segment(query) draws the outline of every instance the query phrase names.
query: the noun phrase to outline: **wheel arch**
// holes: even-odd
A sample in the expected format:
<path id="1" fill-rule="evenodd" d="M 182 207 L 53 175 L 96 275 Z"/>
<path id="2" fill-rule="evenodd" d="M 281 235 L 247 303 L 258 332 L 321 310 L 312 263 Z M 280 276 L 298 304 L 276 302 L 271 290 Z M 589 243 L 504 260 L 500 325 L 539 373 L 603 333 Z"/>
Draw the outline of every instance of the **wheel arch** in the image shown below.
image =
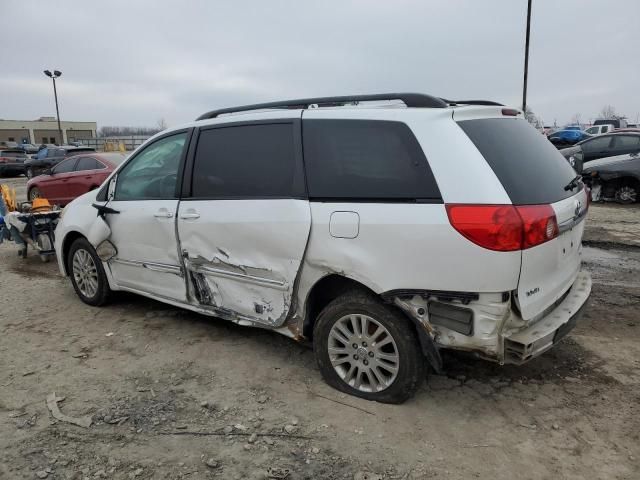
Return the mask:
<path id="1" fill-rule="evenodd" d="M 68 261 L 68 257 L 71 246 L 77 238 L 87 238 L 79 232 L 75 231 L 71 231 L 66 234 L 63 240 L 62 245 L 62 267 L 63 265 L 65 275 L 69 276 L 68 268 L 67 267 Z"/>
<path id="2" fill-rule="evenodd" d="M 442 361 L 437 346 L 423 325 L 416 319 L 409 315 L 395 304 L 384 300 L 381 296 L 362 283 L 349 277 L 334 273 L 322 277 L 312 286 L 307 295 L 304 307 L 304 319 L 301 332 L 306 339 L 313 340 L 313 332 L 315 323 L 321 311 L 332 301 L 348 290 L 359 290 L 375 297 L 408 319 L 415 329 L 423 353 L 434 370 L 438 373 L 442 373 Z"/>
<path id="3" fill-rule="evenodd" d="M 362 283 L 340 274 L 329 274 L 316 281 L 307 294 L 304 309 L 303 336 L 309 339 L 313 339 L 313 330 L 317 317 L 324 308 L 328 304 L 343 293 L 349 290 L 360 290 L 371 294 L 376 295 L 374 291 Z"/>

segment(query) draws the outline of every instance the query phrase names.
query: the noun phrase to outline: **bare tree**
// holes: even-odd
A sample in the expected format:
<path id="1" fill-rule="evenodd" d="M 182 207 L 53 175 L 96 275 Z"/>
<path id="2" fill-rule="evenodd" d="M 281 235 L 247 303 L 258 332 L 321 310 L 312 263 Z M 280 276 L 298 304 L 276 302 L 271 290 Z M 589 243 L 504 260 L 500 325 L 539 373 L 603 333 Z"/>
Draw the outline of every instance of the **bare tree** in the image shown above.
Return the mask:
<path id="1" fill-rule="evenodd" d="M 614 119 L 619 117 L 617 116 L 615 108 L 611 105 L 606 105 L 601 109 L 600 114 L 600 118 L 605 119 Z"/>
<path id="2" fill-rule="evenodd" d="M 99 137 L 118 137 L 135 135 L 150 136 L 161 131 L 155 127 L 141 127 L 119 126 L 104 126 L 100 128 L 98 133 Z"/>
<path id="3" fill-rule="evenodd" d="M 167 124 L 164 118 L 160 118 L 157 122 L 157 124 L 156 124 L 159 131 L 162 131 L 166 129 L 167 128 Z"/>
<path id="4" fill-rule="evenodd" d="M 572 124 L 581 125 L 581 115 L 580 113 L 576 113 L 572 116 L 571 121 Z"/>
<path id="5" fill-rule="evenodd" d="M 535 114 L 532 109 L 527 106 L 524 116 L 527 121 L 537 129 L 539 130 L 543 129 L 544 125 L 541 119 L 537 116 Z"/>

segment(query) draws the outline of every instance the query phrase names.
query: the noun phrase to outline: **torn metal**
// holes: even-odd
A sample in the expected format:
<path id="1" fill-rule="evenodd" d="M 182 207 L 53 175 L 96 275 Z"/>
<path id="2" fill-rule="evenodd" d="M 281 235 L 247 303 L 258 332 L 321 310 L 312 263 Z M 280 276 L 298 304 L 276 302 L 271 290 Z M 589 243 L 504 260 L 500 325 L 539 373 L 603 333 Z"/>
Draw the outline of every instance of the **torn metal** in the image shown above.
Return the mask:
<path id="1" fill-rule="evenodd" d="M 217 312 L 223 311 L 226 316 L 230 316 L 242 321 L 276 327 L 282 324 L 289 311 L 290 303 L 290 285 L 285 278 L 268 269 L 232 263 L 227 260 L 229 256 L 223 249 L 217 249 L 226 259 L 215 256 L 210 261 L 200 256 L 192 258 L 185 251 L 184 258 L 185 269 L 189 272 L 191 283 L 188 287 L 193 298 L 204 308 L 211 307 Z M 233 311 L 224 305 L 236 305 Z M 220 279 L 227 280 L 222 283 Z"/>

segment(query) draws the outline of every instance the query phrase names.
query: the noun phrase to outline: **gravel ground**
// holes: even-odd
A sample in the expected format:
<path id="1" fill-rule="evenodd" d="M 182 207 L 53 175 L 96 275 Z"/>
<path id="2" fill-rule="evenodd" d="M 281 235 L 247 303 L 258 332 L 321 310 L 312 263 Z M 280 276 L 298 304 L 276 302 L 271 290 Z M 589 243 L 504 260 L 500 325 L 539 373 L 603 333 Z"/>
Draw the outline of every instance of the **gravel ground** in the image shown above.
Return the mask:
<path id="1" fill-rule="evenodd" d="M 19 259 L 14 245 L 0 245 L 0 432 L 0 479 L 38 478 L 59 479 L 270 479 L 286 478 L 411 479 L 433 478 L 530 479 L 640 479 L 640 318 L 640 247 L 638 243 L 639 207 L 593 206 L 587 224 L 585 264 L 594 277 L 592 300 L 581 323 L 560 345 L 524 366 L 502 367 L 461 354 L 446 354 L 447 375 L 431 375 L 413 400 L 399 406 L 377 404 L 343 395 L 324 385 L 309 349 L 271 332 L 240 327 L 131 295 L 120 295 L 105 308 L 90 308 L 79 301 L 67 280 L 59 276 L 55 263 L 42 264 L 37 256 Z M 65 415 L 92 418 L 92 427 L 84 428 L 53 418 L 44 402 L 52 392 L 65 399 L 57 404 Z M 24 178 L 11 183 L 24 185 Z"/>

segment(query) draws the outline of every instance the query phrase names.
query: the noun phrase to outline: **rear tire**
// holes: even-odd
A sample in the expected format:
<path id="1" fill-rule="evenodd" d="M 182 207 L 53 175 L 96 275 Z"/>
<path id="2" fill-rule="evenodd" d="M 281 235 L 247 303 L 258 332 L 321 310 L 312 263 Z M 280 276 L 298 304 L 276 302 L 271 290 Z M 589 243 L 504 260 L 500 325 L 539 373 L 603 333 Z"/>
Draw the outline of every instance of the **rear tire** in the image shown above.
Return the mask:
<path id="1" fill-rule="evenodd" d="M 111 293 L 103 266 L 92 245 L 84 238 L 78 238 L 72 243 L 67 259 L 67 270 L 70 276 L 72 284 L 76 293 L 84 303 L 93 306 L 101 306 L 107 303 Z"/>
<path id="2" fill-rule="evenodd" d="M 314 327 L 314 350 L 317 362 L 324 379 L 331 386 L 343 392 L 369 400 L 385 403 L 401 403 L 413 396 L 426 375 L 426 365 L 414 327 L 404 315 L 365 292 L 351 291 L 339 297 L 326 306 L 319 316 Z"/>

